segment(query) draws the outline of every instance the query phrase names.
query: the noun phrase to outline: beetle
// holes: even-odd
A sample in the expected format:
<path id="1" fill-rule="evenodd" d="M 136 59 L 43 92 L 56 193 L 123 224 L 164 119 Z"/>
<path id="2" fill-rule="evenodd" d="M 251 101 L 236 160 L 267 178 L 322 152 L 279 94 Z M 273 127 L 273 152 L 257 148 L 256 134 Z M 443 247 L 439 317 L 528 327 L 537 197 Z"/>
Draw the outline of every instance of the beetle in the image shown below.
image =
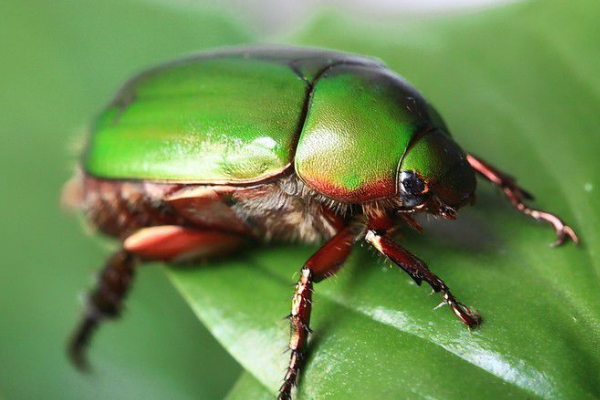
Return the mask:
<path id="1" fill-rule="evenodd" d="M 460 302 L 445 284 L 425 263 L 393 240 L 393 230 L 404 223 L 420 231 L 415 215 L 425 213 L 453 220 L 459 208 L 473 202 L 477 174 L 500 188 L 519 212 L 551 225 L 557 236 L 556 244 L 579 240 L 573 230 L 557 216 L 528 206 L 525 201 L 534 199 L 508 175 L 458 146 L 440 115 L 416 89 L 377 59 L 322 49 L 287 47 L 239 47 L 204 53 L 150 69 L 129 81 L 94 122 L 79 171 L 66 187 L 66 196 L 98 231 L 121 241 L 121 248 L 109 258 L 88 300 L 84 315 L 70 342 L 69 355 L 79 367 L 86 367 L 85 350 L 101 321 L 119 316 L 139 264 L 148 261 L 182 262 L 227 254 L 253 243 L 287 242 L 320 243 L 321 247 L 301 268 L 291 307 L 290 362 L 277 399 L 290 399 L 306 354 L 314 284 L 334 274 L 343 264 L 355 243 L 364 241 L 411 276 L 419 284 L 425 280 L 465 325 L 475 327 L 482 321 L 477 312 Z"/>

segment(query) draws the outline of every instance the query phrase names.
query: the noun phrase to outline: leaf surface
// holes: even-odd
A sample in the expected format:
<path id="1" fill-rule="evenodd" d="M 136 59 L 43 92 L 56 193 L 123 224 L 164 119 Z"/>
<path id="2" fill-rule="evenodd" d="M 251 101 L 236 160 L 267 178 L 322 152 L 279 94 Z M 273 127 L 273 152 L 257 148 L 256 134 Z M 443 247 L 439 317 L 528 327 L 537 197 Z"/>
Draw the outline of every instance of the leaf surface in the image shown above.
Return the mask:
<path id="1" fill-rule="evenodd" d="M 583 245 L 548 248 L 554 238 L 550 229 L 513 212 L 499 193 L 480 181 L 477 204 L 462 211 L 457 222 L 427 221 L 422 235 L 406 231 L 403 243 L 428 263 L 464 302 L 478 308 L 486 322 L 471 333 L 444 308 L 433 312 L 440 299 L 425 287 L 419 289 L 405 274 L 359 246 L 337 276 L 315 286 L 310 356 L 299 389 L 298 399 L 521 399 L 592 399 L 600 397 L 600 332 L 599 231 L 600 147 L 598 143 L 600 122 L 600 26 L 595 18 L 600 12 L 600 2 L 532 1 L 471 15 L 396 22 L 358 20 L 332 12 L 319 18 L 292 42 L 333 48 L 377 56 L 419 88 L 445 117 L 456 139 L 463 147 L 518 177 L 521 184 L 537 196 L 536 206 L 556 212 L 572 224 L 582 239 Z M 192 308 L 229 352 L 271 393 L 276 392 L 289 356 L 283 353 L 288 337 L 288 324 L 280 319 L 289 313 L 289 300 L 298 271 L 316 247 L 287 246 L 253 249 L 232 258 L 193 269 L 172 269 L 169 274 Z"/>

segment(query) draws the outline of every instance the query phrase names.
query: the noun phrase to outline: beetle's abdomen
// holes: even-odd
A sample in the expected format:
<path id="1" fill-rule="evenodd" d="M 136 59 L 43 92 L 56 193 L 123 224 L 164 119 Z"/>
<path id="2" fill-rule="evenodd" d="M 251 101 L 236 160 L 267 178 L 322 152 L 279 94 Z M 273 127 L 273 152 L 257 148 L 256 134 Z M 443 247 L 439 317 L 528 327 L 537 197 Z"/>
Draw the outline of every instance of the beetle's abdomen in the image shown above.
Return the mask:
<path id="1" fill-rule="evenodd" d="M 140 182 L 115 181 L 99 179 L 89 176 L 77 175 L 69 185 L 77 186 L 77 199 L 71 204 L 82 210 L 90 224 L 96 229 L 109 236 L 123 239 L 140 229 L 153 226 L 168 225 L 185 225 L 185 220 L 180 216 L 167 204 L 162 199 L 169 193 L 178 189 L 178 185 L 146 185 Z"/>
<path id="2" fill-rule="evenodd" d="M 73 206 L 83 211 L 89 223 L 96 229 L 109 236 L 123 239 L 143 228 L 164 225 L 179 225 L 200 230 L 226 232 L 251 237 L 259 242 L 292 242 L 319 243 L 335 234 L 344 224 L 343 220 L 312 197 L 301 195 L 302 189 L 293 182 L 298 179 L 292 175 L 271 183 L 248 188 L 229 186 L 187 185 L 120 181 L 100 179 L 86 175 L 79 175 L 70 182 L 64 193 L 72 198 L 66 200 Z"/>

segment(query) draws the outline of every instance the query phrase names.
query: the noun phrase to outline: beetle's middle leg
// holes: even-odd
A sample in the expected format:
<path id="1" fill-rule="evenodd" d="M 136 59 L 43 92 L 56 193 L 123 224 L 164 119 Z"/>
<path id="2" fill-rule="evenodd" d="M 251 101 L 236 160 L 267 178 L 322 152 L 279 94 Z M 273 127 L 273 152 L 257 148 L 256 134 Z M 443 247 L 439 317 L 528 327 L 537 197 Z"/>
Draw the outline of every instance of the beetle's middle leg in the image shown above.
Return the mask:
<path id="1" fill-rule="evenodd" d="M 482 160 L 469 153 L 467 158 L 473 169 L 486 179 L 495 185 L 501 188 L 510 202 L 518 211 L 535 219 L 548 222 L 556 232 L 557 238 L 553 245 L 555 246 L 563 244 L 569 237 L 574 243 L 578 244 L 578 238 L 572 228 L 564 223 L 558 216 L 544 211 L 530 208 L 525 203 L 526 200 L 533 200 L 533 196 L 517 185 L 514 178 L 504 173 Z"/>
<path id="2" fill-rule="evenodd" d="M 340 268 L 350 253 L 356 237 L 355 229 L 351 227 L 346 227 L 322 246 L 305 264 L 301 270 L 300 277 L 294 291 L 291 313 L 289 317 L 291 324 L 291 333 L 289 348 L 291 352 L 289 365 L 277 400 L 290 400 L 292 390 L 296 383 L 306 355 L 308 337 L 311 332 L 309 326 L 312 307 L 312 300 L 313 284 L 323 280 L 332 275 Z"/>
<path id="3" fill-rule="evenodd" d="M 165 225 L 146 228 L 140 230 L 125 239 L 122 249 L 116 252 L 107 262 L 98 279 L 97 286 L 87 298 L 87 303 L 82 320 L 75 331 L 69 344 L 69 355 L 74 364 L 80 369 L 86 369 L 88 366 L 85 353 L 94 333 L 103 321 L 118 318 L 123 308 L 125 299 L 131 289 L 136 268 L 139 263 L 145 261 L 163 261 L 176 262 L 223 254 L 241 246 L 245 243 L 245 239 L 239 235 L 225 232 L 213 231 L 205 231 L 173 225 Z"/>
<path id="4" fill-rule="evenodd" d="M 397 244 L 388 237 L 384 232 L 372 229 L 367 231 L 365 240 L 373 246 L 377 250 L 401 268 L 411 276 L 419 286 L 423 280 L 427 282 L 435 292 L 440 292 L 445 303 L 449 305 L 451 309 L 458 318 L 469 327 L 474 327 L 481 323 L 481 317 L 474 311 L 457 300 L 443 280 L 430 271 L 426 264 L 407 250 Z"/>

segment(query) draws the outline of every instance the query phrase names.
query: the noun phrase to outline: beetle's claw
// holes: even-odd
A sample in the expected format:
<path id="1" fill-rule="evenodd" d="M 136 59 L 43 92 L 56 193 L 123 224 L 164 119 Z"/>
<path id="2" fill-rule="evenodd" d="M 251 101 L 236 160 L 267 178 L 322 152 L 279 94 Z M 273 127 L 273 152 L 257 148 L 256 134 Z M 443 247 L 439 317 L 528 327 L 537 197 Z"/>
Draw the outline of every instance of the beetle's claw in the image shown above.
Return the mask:
<path id="1" fill-rule="evenodd" d="M 474 328 L 481 324 L 482 318 L 476 311 L 461 303 L 457 301 L 449 303 L 452 310 L 459 319 L 470 328 Z"/>
<path id="2" fill-rule="evenodd" d="M 91 372 L 91 367 L 86 353 L 84 349 L 73 344 L 69 348 L 68 355 L 70 360 L 72 364 L 78 371 L 83 373 L 87 373 Z"/>
<path id="3" fill-rule="evenodd" d="M 553 228 L 557 236 L 557 240 L 551 245 L 554 247 L 559 246 L 565 243 L 568 239 L 572 240 L 575 244 L 579 244 L 579 240 L 573 229 L 569 226 L 564 223 L 560 218 L 553 214 L 542 211 L 536 210 L 531 210 L 531 215 L 536 219 L 548 222 Z"/>
<path id="4" fill-rule="evenodd" d="M 550 246 L 554 247 L 561 246 L 569 239 L 575 244 L 578 245 L 580 240 L 572 228 L 566 225 L 564 225 L 558 229 L 555 228 L 557 236 L 557 240 Z"/>
<path id="5" fill-rule="evenodd" d="M 68 355 L 71 362 L 80 372 L 86 373 L 91 371 L 91 367 L 87 355 L 87 347 L 90 341 L 91 335 L 98 325 L 98 320 L 88 315 L 81 322 L 68 345 Z"/>
<path id="6" fill-rule="evenodd" d="M 447 289 L 444 293 L 444 302 L 449 305 L 454 314 L 465 324 L 470 328 L 473 328 L 481 324 L 482 320 L 481 316 L 474 310 L 465 305 L 457 300 Z"/>

